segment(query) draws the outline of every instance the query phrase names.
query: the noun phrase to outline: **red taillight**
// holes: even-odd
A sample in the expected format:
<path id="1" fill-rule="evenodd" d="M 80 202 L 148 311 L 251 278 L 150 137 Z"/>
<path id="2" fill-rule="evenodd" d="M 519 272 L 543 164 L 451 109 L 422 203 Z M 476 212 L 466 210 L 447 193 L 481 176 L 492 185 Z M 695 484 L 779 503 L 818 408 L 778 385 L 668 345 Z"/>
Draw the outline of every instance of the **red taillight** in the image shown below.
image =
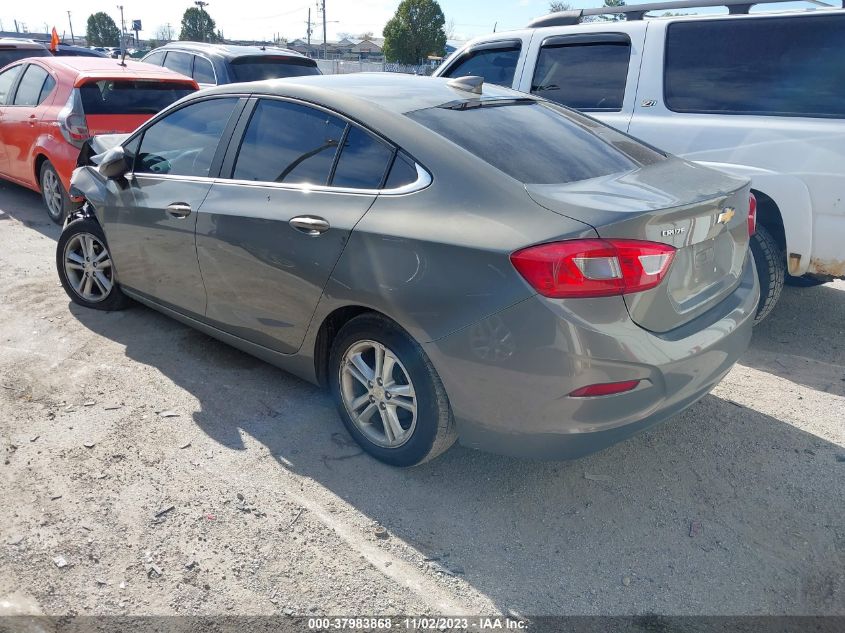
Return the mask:
<path id="1" fill-rule="evenodd" d="M 590 397 L 610 395 L 631 391 L 639 385 L 640 380 L 630 380 L 621 382 L 596 384 L 581 388 L 574 391 L 569 394 L 572 397 Z"/>
<path id="2" fill-rule="evenodd" d="M 675 248 L 666 244 L 645 241 L 618 239 L 583 239 L 541 244 L 517 251 L 511 255 L 511 261 L 520 274 L 543 296 L 553 298 L 602 297 L 640 292 L 657 286 L 666 275 L 675 254 Z"/>
<path id="3" fill-rule="evenodd" d="M 757 217 L 757 203 L 756 198 L 753 193 L 749 193 L 748 227 L 749 237 L 754 235 L 756 231 Z"/>
<path id="4" fill-rule="evenodd" d="M 65 140 L 77 147 L 82 147 L 82 144 L 91 136 L 87 127 L 87 121 L 82 107 L 81 98 L 78 89 L 73 89 L 69 98 L 65 105 L 59 113 L 57 118 L 60 130 Z"/>

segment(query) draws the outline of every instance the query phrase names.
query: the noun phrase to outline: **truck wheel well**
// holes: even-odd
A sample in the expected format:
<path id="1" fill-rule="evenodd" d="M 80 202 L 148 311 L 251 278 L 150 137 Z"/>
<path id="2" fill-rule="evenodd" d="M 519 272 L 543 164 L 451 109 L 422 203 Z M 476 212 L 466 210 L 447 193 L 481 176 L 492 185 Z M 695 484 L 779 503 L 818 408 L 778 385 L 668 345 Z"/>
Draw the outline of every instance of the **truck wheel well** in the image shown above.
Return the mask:
<path id="1" fill-rule="evenodd" d="M 786 253 L 786 242 L 785 231 L 781 212 L 774 200 L 764 193 L 760 191 L 752 189 L 752 192 L 757 200 L 757 223 L 766 228 L 778 244 L 782 252 Z"/>
<path id="2" fill-rule="evenodd" d="M 327 386 L 328 366 L 332 345 L 338 332 L 350 320 L 364 313 L 382 314 L 377 311 L 361 306 L 345 306 L 330 313 L 323 321 L 317 335 L 314 357 L 316 378 L 320 386 Z"/>

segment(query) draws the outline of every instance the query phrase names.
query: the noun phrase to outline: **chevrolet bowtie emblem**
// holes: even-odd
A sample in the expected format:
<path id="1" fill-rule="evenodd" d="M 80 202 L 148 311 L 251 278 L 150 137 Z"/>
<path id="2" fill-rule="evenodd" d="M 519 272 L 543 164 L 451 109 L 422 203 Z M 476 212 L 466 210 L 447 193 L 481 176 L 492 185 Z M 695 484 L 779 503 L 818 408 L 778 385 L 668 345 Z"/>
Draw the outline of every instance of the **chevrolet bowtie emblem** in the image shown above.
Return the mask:
<path id="1" fill-rule="evenodd" d="M 725 207 L 719 215 L 717 220 L 717 224 L 728 224 L 735 215 L 735 209 L 730 207 Z"/>

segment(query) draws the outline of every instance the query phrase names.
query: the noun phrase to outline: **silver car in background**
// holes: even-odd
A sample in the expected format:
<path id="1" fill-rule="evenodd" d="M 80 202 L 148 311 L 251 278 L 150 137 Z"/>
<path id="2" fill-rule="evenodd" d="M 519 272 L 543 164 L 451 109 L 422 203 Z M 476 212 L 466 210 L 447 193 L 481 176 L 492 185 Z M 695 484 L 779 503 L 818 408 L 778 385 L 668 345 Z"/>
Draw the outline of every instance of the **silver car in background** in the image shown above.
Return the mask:
<path id="1" fill-rule="evenodd" d="M 566 458 L 592 452 L 683 410 L 713 389 L 747 347 L 759 292 L 748 247 L 755 216 L 749 183 L 665 154 L 587 117 L 547 101 L 476 81 L 360 74 L 227 85 L 184 98 L 129 136 L 102 139 L 94 163 L 76 170 L 72 186 L 88 203 L 66 225 L 57 247 L 57 272 L 71 300 L 89 308 L 119 309 L 133 298 L 331 391 L 347 429 L 367 452 L 386 463 L 408 467 L 435 457 L 459 438 L 467 446 L 523 456 Z"/>

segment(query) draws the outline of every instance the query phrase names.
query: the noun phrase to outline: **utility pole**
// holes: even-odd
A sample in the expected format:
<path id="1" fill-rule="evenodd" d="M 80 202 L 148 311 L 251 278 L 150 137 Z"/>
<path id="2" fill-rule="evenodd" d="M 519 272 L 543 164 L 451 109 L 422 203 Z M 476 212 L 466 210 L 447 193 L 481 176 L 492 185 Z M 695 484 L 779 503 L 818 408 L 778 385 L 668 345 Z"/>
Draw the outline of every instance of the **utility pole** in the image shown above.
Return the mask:
<path id="1" fill-rule="evenodd" d="M 122 54 L 125 51 L 126 45 L 126 33 L 124 17 L 124 9 L 123 5 L 119 5 L 116 7 L 120 10 L 121 18 L 121 35 L 120 48 Z"/>
<path id="2" fill-rule="evenodd" d="M 71 11 L 67 11 L 69 22 L 70 31 L 71 37 L 71 44 L 75 44 L 75 42 L 72 27 L 71 15 Z"/>
<path id="3" fill-rule="evenodd" d="M 307 27 L 307 43 L 309 52 L 310 54 L 311 37 L 313 30 L 312 28 L 314 24 L 311 20 L 311 9 L 309 6 L 308 13 L 308 18 L 306 23 Z"/>
<path id="4" fill-rule="evenodd" d="M 195 0 L 194 3 L 200 10 L 203 17 L 202 27 L 202 41 L 205 42 L 205 30 L 207 13 L 205 12 L 205 8 L 209 3 L 203 0 Z"/>
<path id="5" fill-rule="evenodd" d="M 325 4 L 325 0 L 317 0 L 317 5 L 318 11 L 322 13 L 323 29 L 323 39 L 324 59 L 328 59 L 327 32 L 327 20 Z"/>

